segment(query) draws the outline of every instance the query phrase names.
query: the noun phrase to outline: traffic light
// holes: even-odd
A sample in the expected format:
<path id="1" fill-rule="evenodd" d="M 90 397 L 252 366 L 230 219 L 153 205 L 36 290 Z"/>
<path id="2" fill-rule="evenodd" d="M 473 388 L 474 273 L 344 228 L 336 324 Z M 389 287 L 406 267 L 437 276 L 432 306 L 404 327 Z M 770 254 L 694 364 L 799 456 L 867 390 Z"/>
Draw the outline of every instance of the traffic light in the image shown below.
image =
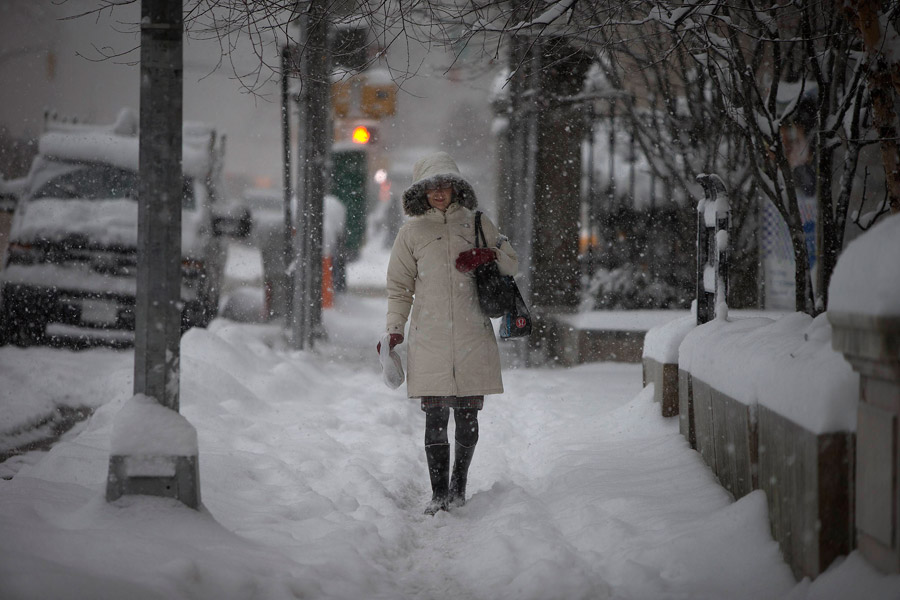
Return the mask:
<path id="1" fill-rule="evenodd" d="M 389 77 L 382 74 L 376 77 L 374 72 L 369 72 L 361 88 L 360 109 L 365 116 L 372 119 L 379 119 L 396 115 L 396 93 L 397 87 Z"/>
<path id="2" fill-rule="evenodd" d="M 372 139 L 372 135 L 369 128 L 363 125 L 359 125 L 353 129 L 351 138 L 354 143 L 362 145 L 368 144 Z"/>

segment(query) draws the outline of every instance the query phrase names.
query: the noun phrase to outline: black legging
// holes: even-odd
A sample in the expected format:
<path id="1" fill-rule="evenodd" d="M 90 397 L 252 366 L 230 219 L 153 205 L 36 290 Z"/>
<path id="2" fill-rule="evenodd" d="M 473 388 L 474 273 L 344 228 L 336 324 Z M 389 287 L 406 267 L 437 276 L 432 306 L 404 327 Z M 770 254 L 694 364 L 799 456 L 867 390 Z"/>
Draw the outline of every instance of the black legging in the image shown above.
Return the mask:
<path id="1" fill-rule="evenodd" d="M 455 441 L 470 448 L 478 442 L 478 410 L 473 408 L 456 408 L 454 413 L 456 428 Z M 426 410 L 425 445 L 448 444 L 448 437 L 447 428 L 449 421 L 449 408 L 431 408 Z"/>

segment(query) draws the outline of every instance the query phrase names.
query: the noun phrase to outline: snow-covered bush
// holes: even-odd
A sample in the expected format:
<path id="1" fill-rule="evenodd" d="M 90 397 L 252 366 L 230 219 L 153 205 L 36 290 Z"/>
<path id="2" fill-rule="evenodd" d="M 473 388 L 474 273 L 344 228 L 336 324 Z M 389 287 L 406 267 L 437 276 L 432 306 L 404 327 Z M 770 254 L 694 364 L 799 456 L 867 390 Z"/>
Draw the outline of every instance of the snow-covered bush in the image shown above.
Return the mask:
<path id="1" fill-rule="evenodd" d="M 687 295 L 683 287 L 670 284 L 632 265 L 610 269 L 602 268 L 596 271 L 586 286 L 582 306 L 582 310 L 655 309 L 683 308 L 689 306 L 691 298 Z"/>
<path id="2" fill-rule="evenodd" d="M 652 208 L 634 209 L 622 207 L 605 213 L 598 219 L 600 225 L 596 247 L 590 252 L 582 256 L 585 278 L 582 290 L 582 310 L 688 308 L 693 297 L 696 277 L 694 264 L 696 217 L 694 211 L 685 207 L 670 206 L 666 208 Z"/>

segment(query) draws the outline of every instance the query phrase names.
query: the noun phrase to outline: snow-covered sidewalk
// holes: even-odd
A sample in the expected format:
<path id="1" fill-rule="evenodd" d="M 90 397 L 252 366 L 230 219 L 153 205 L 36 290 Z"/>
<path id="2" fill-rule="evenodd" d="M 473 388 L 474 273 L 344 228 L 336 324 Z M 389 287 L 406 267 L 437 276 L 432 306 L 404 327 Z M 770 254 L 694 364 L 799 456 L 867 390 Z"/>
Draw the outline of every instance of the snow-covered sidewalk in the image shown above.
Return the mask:
<path id="1" fill-rule="evenodd" d="M 15 477 L 0 484 L 0 598 L 158 598 L 512 599 L 678 599 L 849 597 L 853 580 L 865 575 L 877 584 L 872 593 L 897 591 L 897 578 L 873 578 L 856 554 L 814 583 L 795 583 L 768 531 L 765 499 L 759 491 L 734 503 L 677 431 L 677 419 L 662 419 L 649 389 L 641 391 L 640 365 L 594 364 L 571 369 L 506 369 L 506 395 L 489 397 L 480 418 L 481 436 L 470 474 L 468 505 L 432 518 L 421 513 L 430 494 L 423 448 L 424 416 L 416 403 L 382 385 L 374 348 L 383 320 L 383 300 L 343 297 L 324 319 L 330 338 L 313 353 L 286 350 L 276 327 L 215 321 L 209 330 L 190 330 L 182 342 L 182 412 L 199 432 L 203 511 L 195 512 L 167 499 L 129 496 L 111 505 L 103 501 L 112 419 L 130 394 L 130 352 L 0 349 L 0 364 L 23 365 L 29 354 L 42 365 L 61 364 L 61 371 L 34 375 L 35 381 L 57 377 L 56 387 L 87 378 L 71 366 L 80 359 L 94 372 L 89 390 L 110 400 L 48 452 L 12 459 Z M 35 387 L 18 370 L 0 372 L 19 386 L 24 401 Z"/>

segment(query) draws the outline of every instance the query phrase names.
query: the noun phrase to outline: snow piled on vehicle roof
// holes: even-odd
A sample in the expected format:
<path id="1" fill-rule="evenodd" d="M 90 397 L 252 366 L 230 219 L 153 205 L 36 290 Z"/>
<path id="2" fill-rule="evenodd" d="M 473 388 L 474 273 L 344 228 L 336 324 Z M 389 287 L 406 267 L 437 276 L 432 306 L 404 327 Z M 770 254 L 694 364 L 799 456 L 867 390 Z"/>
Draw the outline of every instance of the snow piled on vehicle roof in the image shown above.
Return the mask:
<path id="1" fill-rule="evenodd" d="M 139 168 L 139 136 L 126 126 L 126 120 L 121 112 L 116 124 L 104 126 L 93 126 L 69 124 L 56 124 L 51 126 L 52 130 L 44 134 L 39 141 L 39 154 L 46 156 L 68 161 L 102 163 L 137 172 Z M 214 139 L 215 131 L 211 126 L 197 122 L 185 122 L 183 126 L 183 142 L 182 147 L 183 169 L 185 175 L 196 178 L 201 178 L 208 175 L 213 165 L 210 147 Z"/>

